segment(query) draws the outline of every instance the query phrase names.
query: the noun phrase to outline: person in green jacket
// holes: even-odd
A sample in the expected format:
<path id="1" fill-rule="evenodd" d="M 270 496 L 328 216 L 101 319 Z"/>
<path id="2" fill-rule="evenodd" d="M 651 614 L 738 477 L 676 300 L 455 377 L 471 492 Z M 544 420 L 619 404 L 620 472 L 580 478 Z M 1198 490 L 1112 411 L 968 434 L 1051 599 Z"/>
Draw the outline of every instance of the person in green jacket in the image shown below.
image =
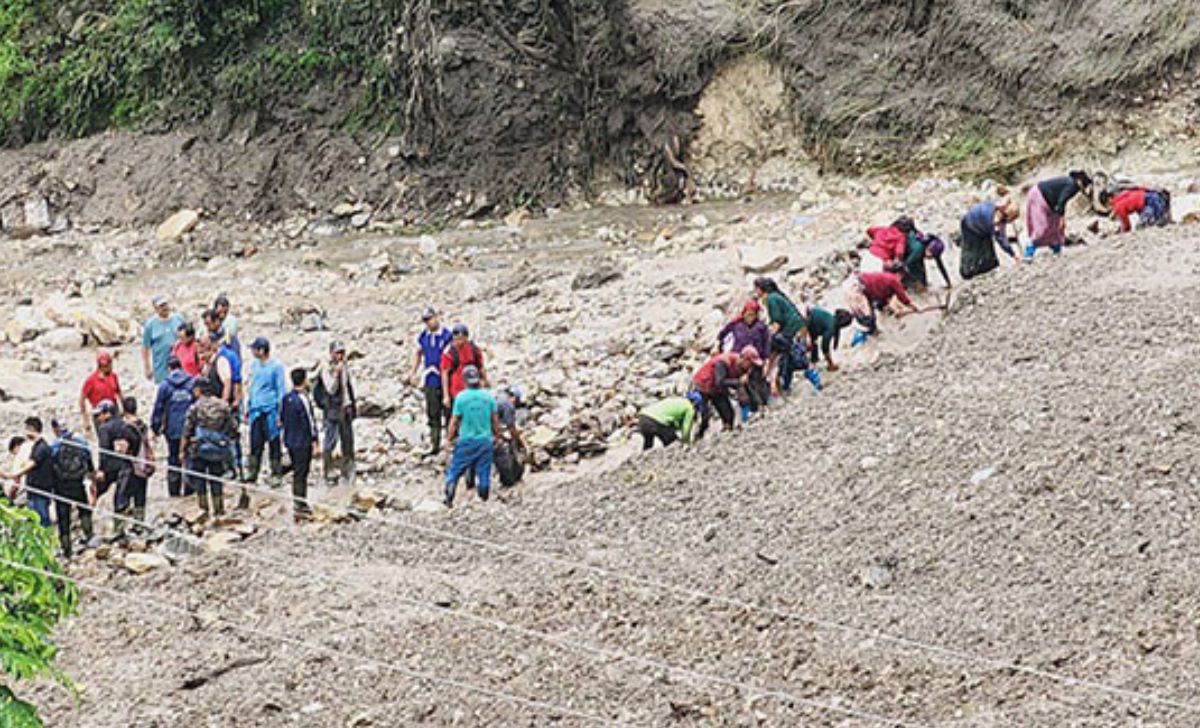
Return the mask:
<path id="1" fill-rule="evenodd" d="M 835 313 L 818 306 L 810 306 L 807 310 L 805 330 L 807 330 L 809 357 L 815 366 L 823 353 L 830 373 L 839 370 L 830 352 L 840 344 L 840 330 L 853 323 L 853 315 L 845 309 L 838 309 Z"/>
<path id="2" fill-rule="evenodd" d="M 806 321 L 795 305 L 779 288 L 774 279 L 763 277 L 754 280 L 754 295 L 767 310 L 770 322 L 769 327 L 772 334 L 771 355 L 768 364 L 767 378 L 771 385 L 773 395 L 778 396 L 781 391 L 790 392 L 796 367 L 792 355 L 798 334 L 805 328 Z"/>
<path id="3" fill-rule="evenodd" d="M 699 393 L 692 391 L 685 397 L 670 397 L 643 409 L 639 415 L 639 431 L 643 438 L 643 450 L 651 450 L 656 438 L 661 441 L 665 448 L 680 438 L 684 444 L 691 444 L 693 425 L 697 418 L 697 413 L 702 404 L 702 398 Z"/>

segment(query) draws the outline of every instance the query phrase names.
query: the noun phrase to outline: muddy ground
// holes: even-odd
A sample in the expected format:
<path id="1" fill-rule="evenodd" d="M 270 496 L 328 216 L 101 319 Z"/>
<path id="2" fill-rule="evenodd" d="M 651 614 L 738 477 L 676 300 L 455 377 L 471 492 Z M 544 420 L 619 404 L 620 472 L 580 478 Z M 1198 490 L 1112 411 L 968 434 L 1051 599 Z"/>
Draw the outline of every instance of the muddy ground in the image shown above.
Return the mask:
<path id="1" fill-rule="evenodd" d="M 1200 648 L 1196 587 L 1197 431 L 1197 318 L 1192 310 L 1200 280 L 1200 235 L 1183 227 L 1106 239 L 971 283 L 921 346 L 900 356 L 883 349 L 830 379 L 825 397 L 805 398 L 738 433 L 717 435 L 693 450 L 656 452 L 594 475 L 520 490 L 506 503 L 467 502 L 451 513 L 390 513 L 350 525 L 267 529 L 226 553 L 199 556 L 141 578 L 95 563 L 74 570 L 127 596 L 88 596 L 80 616 L 61 627 L 62 666 L 84 686 L 78 706 L 58 688 L 31 691 L 54 725 L 584 725 L 563 710 L 630 725 L 873 725 L 866 713 L 917 725 L 1191 726 L 1196 722 Z M 402 471 L 379 479 L 392 487 L 432 489 L 430 476 Z M 459 682 L 558 705 L 539 709 L 463 689 Z M 549 634 L 554 642 L 476 622 L 480 617 Z M 305 645 L 240 633 L 234 626 L 296 637 Z M 166 612 L 158 599 L 203 613 L 196 620 Z"/>

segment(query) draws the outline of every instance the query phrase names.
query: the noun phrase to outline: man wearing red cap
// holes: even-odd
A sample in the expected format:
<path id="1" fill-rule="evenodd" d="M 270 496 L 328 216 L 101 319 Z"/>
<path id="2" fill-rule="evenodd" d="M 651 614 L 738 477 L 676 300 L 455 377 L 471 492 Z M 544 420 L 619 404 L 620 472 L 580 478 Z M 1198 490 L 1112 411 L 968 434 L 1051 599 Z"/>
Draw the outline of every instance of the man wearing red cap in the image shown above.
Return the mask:
<path id="1" fill-rule="evenodd" d="M 90 424 L 94 435 L 98 430 L 98 424 L 95 420 L 94 410 L 103 401 L 118 403 L 124 401 L 118 377 L 113 370 L 113 359 L 110 353 L 101 351 L 97 356 L 97 369 L 84 381 L 79 402 L 80 410 L 85 427 Z"/>
<path id="2" fill-rule="evenodd" d="M 699 369 L 693 377 L 693 386 L 695 391 L 699 392 L 703 400 L 701 408 L 701 423 L 696 438 L 701 438 L 707 430 L 711 416 L 711 406 L 716 408 L 726 430 L 733 428 L 735 419 L 730 397 L 740 386 L 748 382 L 750 371 L 756 366 L 762 366 L 763 361 L 753 346 L 746 346 L 738 353 L 728 352 L 715 355 Z"/>

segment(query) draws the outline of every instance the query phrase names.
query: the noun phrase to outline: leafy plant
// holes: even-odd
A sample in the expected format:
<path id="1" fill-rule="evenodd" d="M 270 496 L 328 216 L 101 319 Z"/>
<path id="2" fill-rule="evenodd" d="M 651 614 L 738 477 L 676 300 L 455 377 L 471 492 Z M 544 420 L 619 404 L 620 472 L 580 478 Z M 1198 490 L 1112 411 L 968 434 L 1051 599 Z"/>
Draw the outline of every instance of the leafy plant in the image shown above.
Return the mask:
<path id="1" fill-rule="evenodd" d="M 52 639 L 53 629 L 59 621 L 75 612 L 78 604 L 78 590 L 74 585 L 46 574 L 61 575 L 62 571 L 55 557 L 56 544 L 51 530 L 41 527 L 36 516 L 31 511 L 16 508 L 0 503 L 0 671 L 16 681 L 27 681 L 48 677 L 75 691 L 74 683 L 54 665 L 58 650 Z M 34 707 L 16 697 L 9 687 L 0 686 L 0 728 L 22 728 L 41 725 Z M 9 565 L 18 564 L 26 568 Z"/>

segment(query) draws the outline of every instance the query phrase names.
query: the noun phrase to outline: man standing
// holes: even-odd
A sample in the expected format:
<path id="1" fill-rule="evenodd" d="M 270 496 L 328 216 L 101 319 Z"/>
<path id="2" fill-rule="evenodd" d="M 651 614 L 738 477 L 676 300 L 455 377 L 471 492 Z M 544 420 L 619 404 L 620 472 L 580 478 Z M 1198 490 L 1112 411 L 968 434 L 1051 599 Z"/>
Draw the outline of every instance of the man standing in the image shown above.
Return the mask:
<path id="1" fill-rule="evenodd" d="M 66 426 L 56 420 L 51 423 L 57 439 L 52 447 L 56 486 L 55 492 L 59 499 L 54 502 L 60 543 L 65 557 L 70 558 L 73 551 L 70 540 L 72 507 L 77 509 L 85 548 L 95 546 L 91 511 L 84 480 L 91 471 L 92 454 L 86 441 L 70 432 Z"/>
<path id="2" fill-rule="evenodd" d="M 463 366 L 462 378 L 467 388 L 454 399 L 451 421 L 448 436 L 453 449 L 453 456 L 445 477 L 445 505 L 452 508 L 458 481 L 465 472 L 473 471 L 476 477 L 478 494 L 484 502 L 489 498 L 491 471 L 493 463 L 493 442 L 500 432 L 500 426 L 495 398 L 481 388 L 481 374 L 474 365 Z"/>
<path id="3" fill-rule="evenodd" d="M 113 402 L 105 401 L 99 404 L 96 410 L 98 423 L 97 434 L 99 445 L 99 468 L 93 478 L 96 493 L 93 501 L 97 502 L 112 487 L 118 492 L 115 501 L 123 497 L 119 493 L 127 481 L 133 465 L 132 459 L 136 452 L 133 447 L 135 437 L 118 413 L 117 407 Z M 123 537 L 124 531 L 124 521 L 116 520 L 114 524 L 114 531 L 117 538 Z M 118 507 L 113 508 L 118 511 L 123 510 Z"/>
<path id="4" fill-rule="evenodd" d="M 92 432 L 98 434 L 99 422 L 98 413 L 94 412 L 102 402 L 117 403 L 123 398 L 119 380 L 113 369 L 113 357 L 107 352 L 102 351 L 96 356 L 97 368 L 85 381 L 82 388 L 79 405 L 85 428 L 90 428 Z"/>
<path id="5" fill-rule="evenodd" d="M 341 454 L 341 476 L 348 485 L 353 485 L 355 476 L 355 463 L 353 421 L 356 415 L 356 402 L 351 375 L 347 367 L 345 344 L 335 340 L 330 346 L 330 363 L 320 372 L 314 399 L 324 413 L 322 457 L 325 482 L 331 487 L 337 487 L 339 475 L 334 466 L 333 454 L 340 442 Z"/>
<path id="6" fill-rule="evenodd" d="M 479 374 L 483 387 L 489 386 L 487 374 L 482 353 L 470 338 L 469 330 L 465 324 L 455 324 L 452 333 L 452 342 L 443 355 L 441 361 L 441 374 L 444 406 L 447 410 L 451 409 L 454 398 L 467 388 L 463 375 L 466 366 L 474 366 Z"/>
<path id="7" fill-rule="evenodd" d="M 194 379 L 185 372 L 178 357 L 173 355 L 168 361 L 168 377 L 158 388 L 151 419 L 151 429 L 156 436 L 165 436 L 167 442 L 168 464 L 167 482 L 169 496 L 175 497 L 190 495 L 192 491 L 179 469 L 184 465 L 181 453 L 181 441 L 186 414 L 195 400 L 194 389 Z"/>
<path id="8" fill-rule="evenodd" d="M 30 417 L 25 420 L 26 442 L 30 444 L 28 460 L 12 475 L 13 479 L 25 478 L 29 508 L 36 513 L 42 526 L 47 528 L 51 527 L 50 508 L 51 498 L 46 494 L 55 492 L 56 480 L 54 470 L 52 449 L 43 436 L 43 423 L 38 417 Z"/>
<path id="9" fill-rule="evenodd" d="M 418 337 L 418 345 L 414 355 L 413 366 L 409 377 L 410 385 L 415 387 L 420 373 L 424 373 L 422 383 L 431 442 L 431 455 L 437 455 L 441 448 L 441 436 L 444 425 L 448 423 L 450 415 L 450 409 L 444 406 L 445 396 L 440 368 L 446 350 L 452 340 L 452 334 L 448 329 L 441 325 L 438 314 L 433 308 L 427 308 L 424 312 L 422 318 L 425 328 Z"/>
<path id="10" fill-rule="evenodd" d="M 222 342 L 233 346 L 241 355 L 238 321 L 236 317 L 230 313 L 230 303 L 228 298 L 222 294 L 217 297 L 214 303 L 213 308 L 219 328 L 223 334 Z"/>
<path id="11" fill-rule="evenodd" d="M 249 399 L 246 419 L 250 434 L 250 453 L 246 479 L 247 483 L 256 483 L 261 467 L 264 448 L 269 446 L 270 485 L 277 488 L 282 472 L 282 453 L 280 437 L 280 410 L 282 402 L 288 393 L 285 370 L 282 364 L 270 356 L 270 343 L 265 337 L 258 337 L 251 344 L 252 361 L 250 367 Z"/>
<path id="12" fill-rule="evenodd" d="M 121 471 L 114 498 L 114 509 L 116 513 L 124 515 L 139 523 L 144 523 L 146 519 L 146 501 L 148 480 L 153 470 L 147 471 L 147 467 L 153 468 L 153 458 L 149 451 L 147 439 L 149 432 L 146 423 L 137 416 L 138 404 L 134 397 L 126 397 L 123 403 L 123 422 L 126 430 L 127 452 L 131 459 L 126 461 L 126 466 Z M 113 526 L 117 538 L 123 537 L 126 529 L 127 521 L 118 519 Z M 140 529 L 141 525 L 133 527 Z"/>
<path id="13" fill-rule="evenodd" d="M 292 369 L 290 376 L 293 388 L 284 399 L 281 407 L 284 444 L 288 450 L 293 480 L 294 518 L 296 522 L 307 520 L 311 514 L 307 488 L 312 459 L 319 450 L 317 430 L 307 393 L 309 388 L 307 374 L 304 368 Z"/>
<path id="14" fill-rule="evenodd" d="M 221 397 L 220 383 L 209 379 L 198 379 L 197 384 L 197 401 L 187 412 L 181 444 L 183 451 L 191 461 L 196 472 L 193 485 L 197 493 L 199 506 L 206 519 L 210 511 L 210 492 L 212 497 L 212 513 L 215 518 L 224 515 L 223 480 L 232 470 L 232 461 L 234 456 L 233 441 L 238 435 L 238 423 L 229 406 Z"/>
<path id="15" fill-rule="evenodd" d="M 185 323 L 179 327 L 177 334 L 178 339 L 174 345 L 171 353 L 180 360 L 182 370 L 190 377 L 200 376 L 201 370 L 201 361 L 194 324 Z"/>
<path id="16" fill-rule="evenodd" d="M 178 338 L 178 330 L 185 323 L 180 315 L 171 311 L 169 300 L 166 295 L 156 295 L 153 300 L 155 314 L 144 323 L 142 338 L 142 354 L 143 366 L 146 379 L 154 381 L 156 385 L 161 383 L 168 377 L 167 361 Z"/>

